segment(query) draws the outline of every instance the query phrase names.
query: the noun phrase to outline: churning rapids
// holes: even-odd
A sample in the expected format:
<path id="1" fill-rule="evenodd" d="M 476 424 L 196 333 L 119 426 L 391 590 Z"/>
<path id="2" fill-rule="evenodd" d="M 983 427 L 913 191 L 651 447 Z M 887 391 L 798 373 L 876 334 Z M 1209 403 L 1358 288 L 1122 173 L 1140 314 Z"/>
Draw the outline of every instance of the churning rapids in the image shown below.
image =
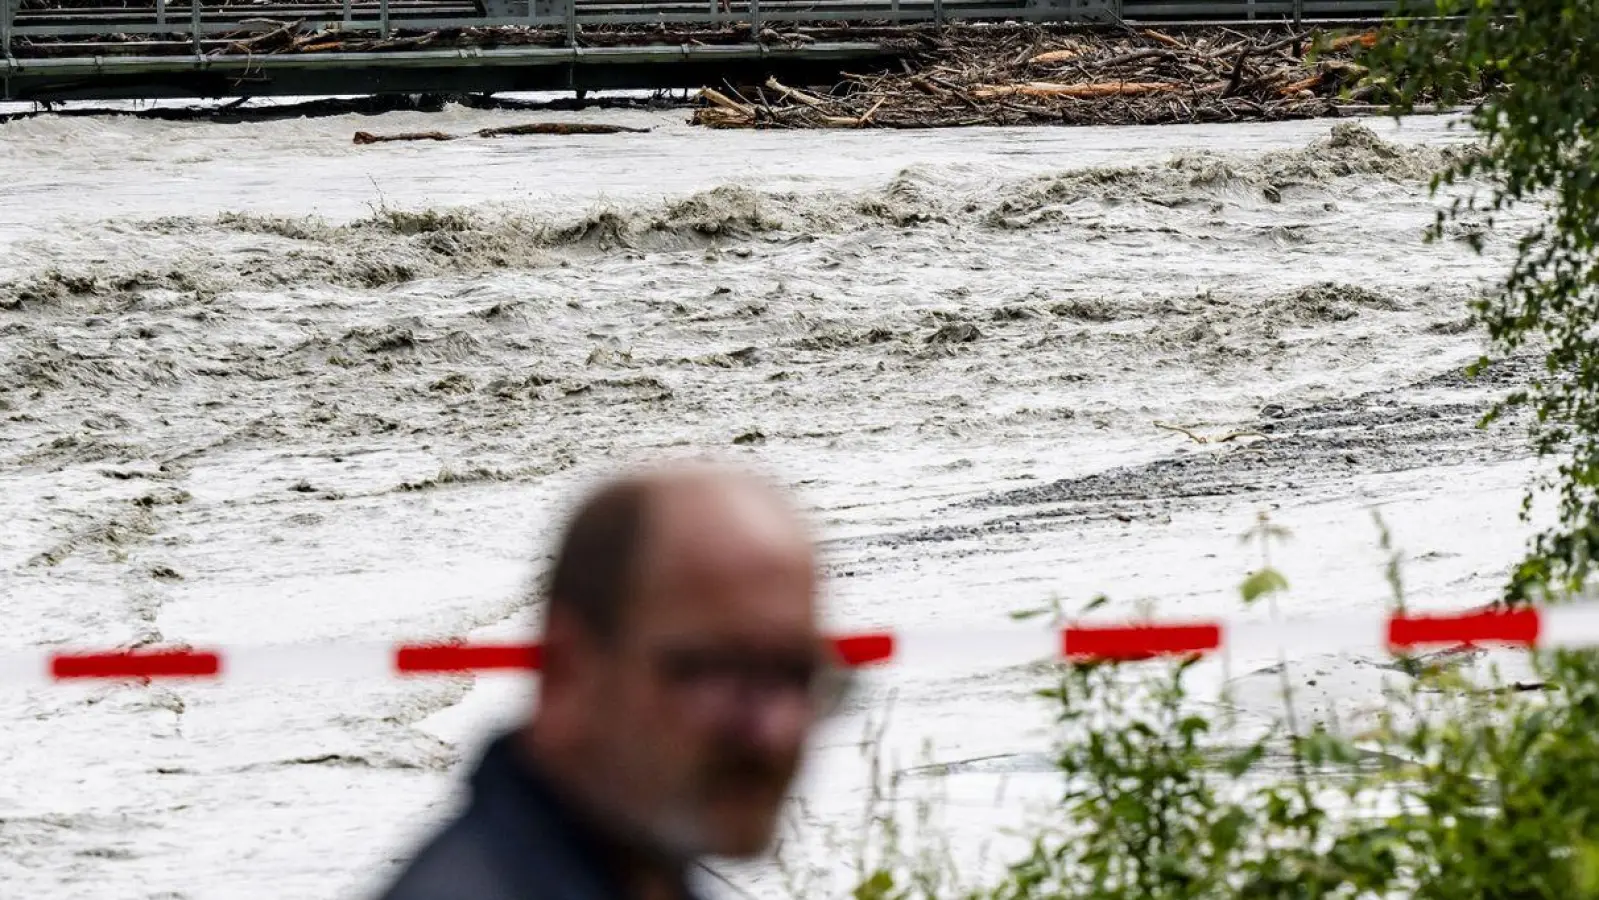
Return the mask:
<path id="1" fill-rule="evenodd" d="M 1458 607 L 1489 600 L 1524 538 L 1515 510 L 1531 465 L 1518 432 L 1473 427 L 1489 398 L 1518 374 L 1509 363 L 1472 382 L 1458 373 L 1483 347 L 1464 310 L 1508 265 L 1508 238 L 1471 253 L 1466 222 L 1432 245 L 1420 238 L 1436 207 L 1425 178 L 1465 138 L 1442 119 L 1192 127 L 819 134 L 692 131 L 677 113 L 609 112 L 578 117 L 654 128 L 649 135 L 525 138 L 353 147 L 353 130 L 467 129 L 536 119 L 534 115 L 457 110 L 239 125 L 40 117 L 0 125 L 0 591 L 7 646 L 314 642 L 518 635 L 529 618 L 525 589 L 555 519 L 578 485 L 629 460 L 709 448 L 777 471 L 808 503 L 825 541 L 836 628 L 1004 625 L 1008 611 L 1108 592 L 1124 616 L 1148 601 L 1163 614 L 1229 613 L 1253 555 L 1235 539 L 1264 509 L 1297 535 L 1276 560 L 1295 585 L 1285 615 L 1384 605 L 1372 505 L 1379 504 L 1408 556 L 1407 579 L 1417 604 Z M 7 896 L 153 898 L 355 897 L 368 890 L 454 800 L 455 768 L 530 689 L 514 679 L 0 689 L 0 882 Z M 1042 673 L 933 660 L 869 675 L 843 717 L 822 735 L 797 808 L 788 875 L 763 865 L 725 870 L 748 892 L 772 897 L 790 877 L 838 877 L 822 849 L 856 842 L 867 792 L 859 738 L 886 714 L 882 761 L 942 796 L 946 834 L 970 867 L 1005 855 L 982 839 L 1049 799 L 1049 709 L 1029 694 Z M 1326 658 L 1302 647 L 1309 705 L 1357 709 L 1387 670 L 1365 657 Z M 1266 661 L 1232 660 L 1243 717 L 1271 714 Z M 1258 432 L 1229 442 L 1197 442 L 1156 422 L 1207 435 Z"/>

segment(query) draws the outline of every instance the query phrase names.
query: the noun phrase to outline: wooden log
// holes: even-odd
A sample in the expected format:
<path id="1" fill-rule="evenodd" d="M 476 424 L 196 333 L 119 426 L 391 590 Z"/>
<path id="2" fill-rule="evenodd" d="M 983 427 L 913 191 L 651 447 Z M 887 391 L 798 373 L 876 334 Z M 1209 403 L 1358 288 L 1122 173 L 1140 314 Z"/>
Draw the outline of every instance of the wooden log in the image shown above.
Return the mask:
<path id="1" fill-rule="evenodd" d="M 474 133 L 479 137 L 488 138 L 503 136 L 536 134 L 547 135 L 588 135 L 630 133 L 648 133 L 650 129 L 591 123 L 554 123 L 533 123 L 482 129 Z"/>
<path id="2" fill-rule="evenodd" d="M 1312 90 L 1321 84 L 1324 76 L 1321 72 L 1307 78 L 1292 82 L 1279 89 L 1278 94 L 1283 97 L 1291 97 L 1305 90 Z"/>
<path id="3" fill-rule="evenodd" d="M 1357 46 L 1368 49 L 1374 47 L 1378 41 L 1379 36 L 1377 31 L 1373 30 L 1357 34 L 1344 36 L 1334 39 L 1328 44 L 1328 48 L 1333 51 L 1345 51 Z"/>
<path id="4" fill-rule="evenodd" d="M 888 98 L 886 96 L 878 99 L 876 103 L 863 115 L 859 119 L 857 125 L 862 126 L 869 124 L 872 118 L 883 105 Z"/>
<path id="5" fill-rule="evenodd" d="M 303 19 L 288 23 L 284 23 L 263 19 L 249 19 L 241 21 L 240 25 L 255 26 L 275 26 L 268 30 L 246 39 L 235 41 L 222 48 L 211 51 L 207 56 L 214 57 L 228 52 L 251 54 L 272 44 L 280 39 L 288 38 L 288 45 L 293 46 L 293 35 L 305 24 Z"/>
<path id="6" fill-rule="evenodd" d="M 456 139 L 456 136 L 437 131 L 399 133 L 387 135 L 378 135 L 363 131 L 357 131 L 354 135 L 353 143 L 360 145 L 402 141 L 447 141 Z"/>
<path id="7" fill-rule="evenodd" d="M 716 107 L 697 109 L 690 123 L 704 127 L 725 129 L 732 128 L 753 128 L 756 124 L 753 116 L 746 116 L 727 109 Z"/>
<path id="8" fill-rule="evenodd" d="M 1290 47 L 1302 44 L 1308 39 L 1314 36 L 1315 32 L 1311 30 L 1294 34 L 1274 42 L 1255 47 L 1250 51 L 1254 55 L 1264 55 L 1274 53 Z M 1293 57 L 1289 57 L 1290 61 L 1297 61 Z"/>
<path id="9" fill-rule="evenodd" d="M 1152 29 L 1145 29 L 1140 33 L 1144 36 L 1150 39 L 1174 48 L 1185 49 L 1189 49 L 1187 45 L 1175 38 Z"/>
<path id="10" fill-rule="evenodd" d="M 1065 48 L 1040 53 L 1027 61 L 1033 65 L 1050 65 L 1079 58 L 1083 54 L 1079 49 Z"/>
<path id="11" fill-rule="evenodd" d="M 1085 66 L 1092 68 L 1114 68 L 1150 59 L 1160 59 L 1175 60 L 1176 56 L 1169 49 L 1151 48 L 1140 50 L 1099 60 L 1085 62 Z"/>
<path id="12" fill-rule="evenodd" d="M 1062 84 L 1050 82 L 1030 82 L 1011 85 L 978 85 L 971 90 L 972 96 L 982 99 L 994 99 L 1015 95 L 1034 97 L 1065 97 L 1088 98 L 1116 96 L 1133 96 L 1177 90 L 1182 86 L 1164 82 L 1104 82 L 1081 84 Z"/>
<path id="13" fill-rule="evenodd" d="M 700 98 L 708 101 L 716 106 L 743 114 L 753 118 L 755 113 L 753 106 L 735 101 L 720 92 L 710 88 L 702 88 L 700 92 Z"/>
<path id="14" fill-rule="evenodd" d="M 765 84 L 767 88 L 776 92 L 785 98 L 813 108 L 817 108 L 826 105 L 826 101 L 805 92 L 783 85 L 773 77 L 769 77 Z"/>
<path id="15" fill-rule="evenodd" d="M 1252 50 L 1249 46 L 1239 51 L 1237 58 L 1229 75 L 1225 88 L 1222 92 L 1222 97 L 1230 97 L 1238 90 L 1246 61 Z"/>
<path id="16" fill-rule="evenodd" d="M 1219 60 L 1229 58 L 1248 45 L 1249 41 L 1236 41 L 1225 46 L 1217 48 L 1203 55 L 1210 60 Z"/>

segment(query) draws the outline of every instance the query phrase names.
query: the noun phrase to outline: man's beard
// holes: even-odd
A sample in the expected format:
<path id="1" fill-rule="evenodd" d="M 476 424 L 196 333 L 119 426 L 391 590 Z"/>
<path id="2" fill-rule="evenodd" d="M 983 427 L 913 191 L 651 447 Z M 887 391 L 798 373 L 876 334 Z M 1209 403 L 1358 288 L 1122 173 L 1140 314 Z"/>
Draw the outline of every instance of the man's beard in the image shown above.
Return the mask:
<path id="1" fill-rule="evenodd" d="M 651 843 L 657 852 L 680 861 L 686 861 L 705 855 L 751 856 L 759 853 L 771 840 L 795 767 L 793 763 L 776 763 L 757 755 L 729 753 L 722 756 L 702 771 L 689 788 L 663 805 L 646 828 Z M 762 834 L 717 835 L 713 824 L 714 808 L 724 802 L 744 803 L 765 802 L 772 807 L 764 813 L 770 821 L 761 826 Z"/>

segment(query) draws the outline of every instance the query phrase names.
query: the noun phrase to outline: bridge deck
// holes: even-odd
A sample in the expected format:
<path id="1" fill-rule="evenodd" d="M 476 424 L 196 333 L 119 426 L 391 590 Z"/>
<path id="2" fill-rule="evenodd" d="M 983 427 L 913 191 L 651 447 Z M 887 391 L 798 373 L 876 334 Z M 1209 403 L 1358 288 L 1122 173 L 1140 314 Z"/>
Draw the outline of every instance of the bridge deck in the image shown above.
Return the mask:
<path id="1" fill-rule="evenodd" d="M 1372 19 L 1392 10 L 1393 0 L 331 0 L 278 0 L 264 5 L 146 0 L 112 8 L 103 0 L 0 0 L 0 99 L 106 99 L 690 87 L 775 76 L 803 84 L 831 82 L 842 69 L 892 63 L 891 44 L 838 27 L 821 37 L 792 35 L 795 26 L 900 25 L 989 21 L 1082 22 L 1138 21 L 1166 22 Z M 686 40 L 683 29 L 705 29 Z"/>

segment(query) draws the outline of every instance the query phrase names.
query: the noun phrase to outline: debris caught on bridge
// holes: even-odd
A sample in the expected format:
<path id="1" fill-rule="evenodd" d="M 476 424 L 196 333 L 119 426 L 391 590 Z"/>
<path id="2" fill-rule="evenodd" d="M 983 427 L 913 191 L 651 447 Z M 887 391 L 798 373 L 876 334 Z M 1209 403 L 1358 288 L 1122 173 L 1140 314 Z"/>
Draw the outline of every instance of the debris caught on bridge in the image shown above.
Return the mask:
<path id="1" fill-rule="evenodd" d="M 1335 115 L 1357 103 L 1384 100 L 1379 87 L 1362 83 L 1368 71 L 1356 61 L 1359 53 L 1377 42 L 1375 31 L 1338 35 L 1312 30 L 1254 30 L 1247 34 L 1231 28 L 1086 30 L 1044 26 L 1001 29 L 959 29 L 915 34 L 902 71 L 847 75 L 841 84 L 826 89 L 801 89 L 770 79 L 760 86 L 705 88 L 691 122 L 712 128 L 909 128 L 985 125 L 1060 124 L 1136 124 L 1268 120 Z"/>

